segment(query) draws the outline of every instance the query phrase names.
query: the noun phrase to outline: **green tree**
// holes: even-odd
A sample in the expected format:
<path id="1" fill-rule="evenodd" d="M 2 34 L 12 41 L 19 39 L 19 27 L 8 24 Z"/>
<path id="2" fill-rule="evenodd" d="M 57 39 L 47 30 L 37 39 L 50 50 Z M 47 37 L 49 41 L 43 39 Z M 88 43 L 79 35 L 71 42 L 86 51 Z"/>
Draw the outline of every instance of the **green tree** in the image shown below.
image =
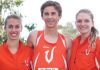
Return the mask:
<path id="1" fill-rule="evenodd" d="M 23 1 L 21 0 L 0 0 L 0 23 L 1 25 L 3 21 L 1 20 L 5 17 L 2 16 L 2 13 L 6 13 L 8 10 L 10 13 L 11 14 L 17 14 L 18 16 L 18 13 L 21 17 L 21 15 L 17 10 L 18 7 L 22 5 Z"/>
<path id="2" fill-rule="evenodd" d="M 73 38 L 75 38 L 77 34 L 77 31 L 73 26 L 71 22 L 68 22 L 65 26 L 59 25 L 58 29 L 66 36 L 67 35 L 69 35 Z"/>
<path id="3" fill-rule="evenodd" d="M 25 27 L 29 32 L 33 30 L 34 28 L 35 30 L 35 23 L 30 23 L 32 24 L 26 24 Z M 27 41 L 23 38 L 20 39 L 25 43 L 27 43 Z"/>
<path id="4" fill-rule="evenodd" d="M 29 24 L 26 24 L 25 26 L 29 32 L 33 30 L 34 28 L 35 30 L 35 24 L 33 23 Z"/>
<path id="5" fill-rule="evenodd" d="M 0 42 L 1 44 L 3 40 L 4 41 L 6 39 L 6 35 L 2 28 L 4 24 L 3 25 L 4 20 L 4 16 L 2 16 L 2 13 L 4 13 L 4 14 L 9 11 L 9 14 L 15 14 L 21 16 L 22 16 L 21 13 L 16 9 L 18 8 L 22 5 L 23 1 L 24 0 L 0 0 Z"/>

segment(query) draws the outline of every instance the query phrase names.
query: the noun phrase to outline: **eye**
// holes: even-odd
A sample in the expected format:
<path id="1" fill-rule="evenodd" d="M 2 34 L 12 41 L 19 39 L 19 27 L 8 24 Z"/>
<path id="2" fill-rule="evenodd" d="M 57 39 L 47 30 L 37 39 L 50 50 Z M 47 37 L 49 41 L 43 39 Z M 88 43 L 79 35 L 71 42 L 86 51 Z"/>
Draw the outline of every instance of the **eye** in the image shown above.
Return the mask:
<path id="1" fill-rule="evenodd" d="M 16 25 L 15 28 L 18 29 L 21 27 L 18 25 Z"/>
<path id="2" fill-rule="evenodd" d="M 86 23 L 91 22 L 87 19 L 85 19 L 84 22 Z"/>
<path id="3" fill-rule="evenodd" d="M 13 28 L 13 25 L 8 25 L 8 28 L 11 29 Z"/>
<path id="4" fill-rule="evenodd" d="M 53 15 L 54 15 L 57 13 L 55 12 L 50 13 Z"/>
<path id="5" fill-rule="evenodd" d="M 82 20 L 80 19 L 75 22 L 79 23 L 82 23 Z"/>
<path id="6" fill-rule="evenodd" d="M 44 15 L 48 16 L 50 14 L 47 12 L 45 12 Z"/>

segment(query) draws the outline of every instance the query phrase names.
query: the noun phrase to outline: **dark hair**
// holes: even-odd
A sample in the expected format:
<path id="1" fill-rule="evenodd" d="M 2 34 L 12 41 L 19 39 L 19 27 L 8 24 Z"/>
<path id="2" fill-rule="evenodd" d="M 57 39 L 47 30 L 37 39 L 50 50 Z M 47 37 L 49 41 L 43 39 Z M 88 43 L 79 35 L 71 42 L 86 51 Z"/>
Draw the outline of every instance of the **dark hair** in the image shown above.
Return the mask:
<path id="1" fill-rule="evenodd" d="M 21 21 L 22 21 L 20 17 L 16 15 L 11 15 L 7 16 L 7 18 L 5 19 L 5 23 L 4 28 L 6 28 L 7 23 L 8 19 L 12 18 L 17 19 Z"/>
<path id="2" fill-rule="evenodd" d="M 59 3 L 55 1 L 48 1 L 44 3 L 41 7 L 41 16 L 43 16 L 43 12 L 45 8 L 49 6 L 53 6 L 57 11 L 60 17 L 61 15 L 62 17 L 62 9 Z"/>
<path id="3" fill-rule="evenodd" d="M 93 47 L 95 46 L 95 42 L 97 38 L 98 33 L 97 29 L 93 26 L 91 29 L 90 36 L 89 41 L 90 39 L 90 46 Z M 93 18 L 94 19 L 93 15 L 91 11 L 87 9 L 82 9 L 76 14 L 76 18 L 77 20 L 77 16 L 81 13 L 85 13 L 89 14 L 93 23 L 94 23 L 94 22 Z"/>

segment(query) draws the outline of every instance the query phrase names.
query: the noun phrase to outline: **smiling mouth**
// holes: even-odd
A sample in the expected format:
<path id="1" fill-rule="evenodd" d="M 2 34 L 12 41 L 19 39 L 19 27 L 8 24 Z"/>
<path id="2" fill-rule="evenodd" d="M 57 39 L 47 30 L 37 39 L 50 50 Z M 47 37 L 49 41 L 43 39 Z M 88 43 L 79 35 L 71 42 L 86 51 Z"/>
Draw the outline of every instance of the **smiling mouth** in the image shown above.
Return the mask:
<path id="1" fill-rule="evenodd" d="M 16 33 L 12 33 L 12 34 L 10 35 L 14 37 L 18 35 Z"/>
<path id="2" fill-rule="evenodd" d="M 79 28 L 83 30 L 87 28 Z"/>

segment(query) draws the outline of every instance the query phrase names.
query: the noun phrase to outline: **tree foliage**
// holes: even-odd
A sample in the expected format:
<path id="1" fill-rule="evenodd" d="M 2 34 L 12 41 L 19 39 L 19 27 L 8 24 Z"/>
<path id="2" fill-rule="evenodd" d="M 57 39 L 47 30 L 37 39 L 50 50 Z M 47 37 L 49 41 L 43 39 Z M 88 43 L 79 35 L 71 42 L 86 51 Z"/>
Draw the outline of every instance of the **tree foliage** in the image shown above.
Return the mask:
<path id="1" fill-rule="evenodd" d="M 6 14 L 5 13 L 9 11 L 9 14 L 15 14 L 21 16 L 22 16 L 21 13 L 16 9 L 21 6 L 23 2 L 23 0 L 0 0 L 0 43 L 1 43 L 7 38 L 6 34 L 3 30 L 2 28 L 4 24 L 3 25 L 4 19 L 4 15 L 2 17 L 2 14 Z"/>
<path id="2" fill-rule="evenodd" d="M 65 26 L 59 25 L 58 28 L 64 35 L 69 35 L 73 38 L 75 38 L 77 34 L 77 31 L 73 26 L 71 22 L 68 22 Z"/>
<path id="3" fill-rule="evenodd" d="M 17 10 L 18 7 L 22 5 L 23 1 L 21 0 L 0 0 L 0 17 L 1 15 L 0 19 L 0 23 L 1 25 L 3 21 L 1 20 L 5 17 L 2 16 L 2 13 L 6 13 L 8 10 L 10 13 L 11 14 L 17 14 L 18 16 L 18 13 L 21 17 L 21 15 Z"/>
<path id="4" fill-rule="evenodd" d="M 35 30 L 35 25 L 36 24 L 33 23 L 29 24 L 25 25 L 25 26 L 29 32 L 33 30 L 34 28 Z"/>

